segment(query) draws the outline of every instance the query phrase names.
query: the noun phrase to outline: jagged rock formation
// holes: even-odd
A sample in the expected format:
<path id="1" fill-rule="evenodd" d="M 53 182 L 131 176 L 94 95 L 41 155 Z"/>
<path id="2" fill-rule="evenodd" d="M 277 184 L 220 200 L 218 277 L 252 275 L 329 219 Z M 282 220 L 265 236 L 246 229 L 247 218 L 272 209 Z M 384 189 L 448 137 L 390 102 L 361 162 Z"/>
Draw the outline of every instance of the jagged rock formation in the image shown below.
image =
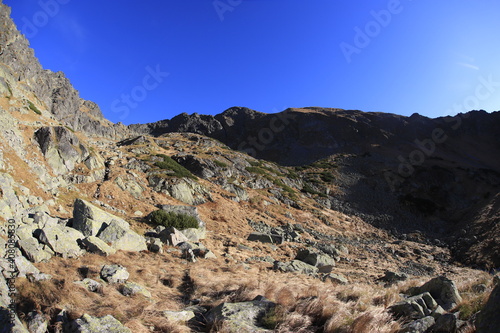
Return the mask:
<path id="1" fill-rule="evenodd" d="M 119 124 L 115 125 L 105 119 L 96 103 L 83 100 L 62 72 L 55 73 L 49 70 L 43 69 L 36 57 L 27 40 L 17 29 L 10 17 L 10 8 L 0 2 L 0 43 L 1 47 L 0 58 L 0 93 L 10 95 L 17 99 L 24 100 L 38 108 L 42 112 L 46 112 L 52 115 L 54 119 L 76 131 L 80 131 L 90 135 L 119 139 L 129 134 L 125 126 Z"/>

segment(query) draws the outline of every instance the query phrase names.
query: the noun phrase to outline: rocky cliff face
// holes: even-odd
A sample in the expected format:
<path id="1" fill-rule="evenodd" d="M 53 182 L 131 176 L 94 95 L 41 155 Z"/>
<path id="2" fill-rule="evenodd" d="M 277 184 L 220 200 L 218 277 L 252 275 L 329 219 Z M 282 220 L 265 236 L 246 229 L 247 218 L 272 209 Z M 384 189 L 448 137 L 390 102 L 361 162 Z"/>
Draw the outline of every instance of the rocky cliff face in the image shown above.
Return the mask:
<path id="1" fill-rule="evenodd" d="M 15 94 L 14 98 L 31 102 L 42 112 L 46 112 L 62 124 L 70 127 L 74 130 L 81 131 L 89 135 L 102 136 L 110 138 L 119 139 L 127 135 L 129 131 L 122 125 L 115 125 L 105 119 L 96 103 L 82 100 L 70 82 L 61 71 L 56 73 L 43 69 L 36 57 L 27 40 L 17 29 L 10 17 L 10 8 L 0 3 L 0 78 L 0 90 L 4 95 Z"/>

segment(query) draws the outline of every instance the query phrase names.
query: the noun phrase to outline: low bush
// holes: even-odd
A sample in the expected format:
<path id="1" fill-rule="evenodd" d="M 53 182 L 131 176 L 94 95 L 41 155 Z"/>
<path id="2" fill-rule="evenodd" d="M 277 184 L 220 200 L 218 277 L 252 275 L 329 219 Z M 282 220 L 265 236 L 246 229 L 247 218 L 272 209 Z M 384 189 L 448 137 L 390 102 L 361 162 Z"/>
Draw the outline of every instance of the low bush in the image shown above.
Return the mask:
<path id="1" fill-rule="evenodd" d="M 43 114 L 42 113 L 31 101 L 27 101 L 28 103 L 29 108 L 34 112 L 39 115 Z"/>
<path id="2" fill-rule="evenodd" d="M 189 215 L 176 213 L 172 212 L 167 212 L 161 209 L 151 213 L 151 221 L 155 224 L 164 226 L 168 228 L 173 227 L 180 230 L 191 228 L 198 228 L 199 226 L 198 222 L 195 217 Z"/>
<path id="3" fill-rule="evenodd" d="M 194 175 L 187 169 L 178 163 L 169 156 L 168 156 L 164 154 L 159 154 L 156 156 L 162 157 L 164 161 L 155 162 L 155 166 L 161 169 L 174 171 L 173 172 L 172 176 L 180 178 L 184 178 L 185 177 L 195 180 L 199 179 Z"/>

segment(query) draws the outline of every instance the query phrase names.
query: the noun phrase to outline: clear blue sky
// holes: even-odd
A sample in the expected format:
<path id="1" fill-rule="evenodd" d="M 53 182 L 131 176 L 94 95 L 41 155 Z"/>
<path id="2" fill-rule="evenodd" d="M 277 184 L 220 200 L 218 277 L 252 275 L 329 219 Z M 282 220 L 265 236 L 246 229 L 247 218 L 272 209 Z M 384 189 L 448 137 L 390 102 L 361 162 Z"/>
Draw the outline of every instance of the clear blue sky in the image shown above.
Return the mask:
<path id="1" fill-rule="evenodd" d="M 44 68 L 65 72 L 82 97 L 98 103 L 107 119 L 127 124 L 151 122 L 172 117 L 180 113 L 217 114 L 232 106 L 243 106 L 267 113 L 277 112 L 289 107 L 322 106 L 410 115 L 415 112 L 432 117 L 444 115 L 471 108 L 495 111 L 500 109 L 500 2 L 496 0 L 386 0 L 382 1 L 324 0 L 120 0 L 3 0 L 11 7 L 14 20 L 28 38 Z"/>

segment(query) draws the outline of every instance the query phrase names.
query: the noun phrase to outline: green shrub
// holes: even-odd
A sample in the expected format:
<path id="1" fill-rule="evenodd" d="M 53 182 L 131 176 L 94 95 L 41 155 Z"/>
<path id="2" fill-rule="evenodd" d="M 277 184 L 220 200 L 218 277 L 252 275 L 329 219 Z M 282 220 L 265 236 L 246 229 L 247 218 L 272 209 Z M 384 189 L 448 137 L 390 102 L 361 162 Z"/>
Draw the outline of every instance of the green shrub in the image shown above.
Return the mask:
<path id="1" fill-rule="evenodd" d="M 327 195 L 323 193 L 317 191 L 313 189 L 310 185 L 306 184 L 305 184 L 302 190 L 301 190 L 302 192 L 311 194 L 318 195 L 322 197 L 327 197 Z"/>
<path id="2" fill-rule="evenodd" d="M 171 212 L 167 212 L 161 209 L 151 213 L 151 221 L 155 224 L 164 226 L 168 228 L 173 227 L 179 230 L 182 230 L 190 228 L 198 228 L 199 226 L 198 221 L 192 216 L 184 214 L 180 214 Z"/>
<path id="3" fill-rule="evenodd" d="M 162 157 L 164 161 L 155 162 L 155 166 L 161 169 L 168 170 L 170 170 L 174 172 L 172 176 L 180 178 L 184 178 L 185 177 L 197 180 L 198 178 L 194 175 L 187 169 L 168 156 L 163 154 L 159 154 L 156 156 Z"/>
<path id="4" fill-rule="evenodd" d="M 322 172 L 321 171 L 320 176 L 321 180 L 325 182 L 333 182 L 335 180 L 335 176 L 331 173 L 326 171 Z"/>
<path id="5" fill-rule="evenodd" d="M 32 102 L 28 100 L 28 102 L 27 100 L 30 109 L 36 113 L 36 114 L 41 115 L 42 113 Z"/>
<path id="6" fill-rule="evenodd" d="M 227 167 L 227 164 L 218 160 L 213 160 L 214 164 L 220 167 L 225 168 Z"/>
<path id="7" fill-rule="evenodd" d="M 261 174 L 262 175 L 267 173 L 266 170 L 263 169 L 259 167 L 255 166 L 250 166 L 252 167 L 246 167 L 246 171 L 257 174 Z"/>

